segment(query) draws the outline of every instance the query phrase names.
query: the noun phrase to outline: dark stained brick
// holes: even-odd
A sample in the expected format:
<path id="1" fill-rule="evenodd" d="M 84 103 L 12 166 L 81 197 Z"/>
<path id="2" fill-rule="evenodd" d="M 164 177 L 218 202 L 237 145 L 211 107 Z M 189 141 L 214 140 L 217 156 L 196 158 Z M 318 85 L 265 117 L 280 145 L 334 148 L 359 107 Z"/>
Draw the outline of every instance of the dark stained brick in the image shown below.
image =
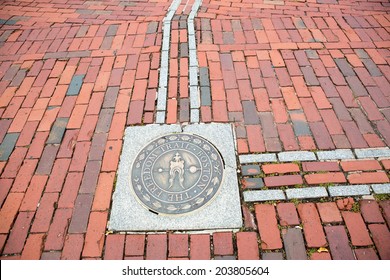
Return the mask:
<path id="1" fill-rule="evenodd" d="M 46 145 L 46 146 L 40 159 L 39 164 L 36 171 L 36 174 L 46 175 L 50 174 L 52 169 L 57 152 L 59 150 L 59 146 L 57 145 Z"/>
<path id="2" fill-rule="evenodd" d="M 259 124 L 259 117 L 257 113 L 255 102 L 251 100 L 252 101 L 242 101 L 242 104 L 244 116 L 244 123 L 247 125 L 252 125 L 250 124 L 256 125 L 254 124 Z"/>
<path id="3" fill-rule="evenodd" d="M 283 253 L 279 252 L 272 252 L 268 253 L 263 253 L 262 255 L 262 259 L 265 260 L 283 260 Z"/>
<path id="4" fill-rule="evenodd" d="M 101 161 L 88 161 L 85 169 L 84 174 L 80 188 L 79 192 L 82 193 L 89 193 L 94 194 L 96 189 L 101 165 Z"/>
<path id="5" fill-rule="evenodd" d="M 259 178 L 244 178 L 242 181 L 242 185 L 243 189 L 259 189 L 263 187 L 264 186 L 263 179 Z"/>
<path id="6" fill-rule="evenodd" d="M 377 260 L 379 259 L 374 249 L 372 248 L 358 248 L 354 250 L 354 252 L 356 256 L 357 260 Z"/>
<path id="7" fill-rule="evenodd" d="M 351 66 L 347 61 L 346 59 L 335 59 L 335 61 L 338 67 L 343 74 L 343 75 L 347 77 L 350 76 L 354 76 L 356 75 Z"/>
<path id="8" fill-rule="evenodd" d="M 76 199 L 73 213 L 68 232 L 71 233 L 85 233 L 87 229 L 88 222 L 90 211 L 92 205 L 93 199 L 93 195 L 91 194 L 79 194 Z"/>
<path id="9" fill-rule="evenodd" d="M 379 255 L 382 260 L 390 260 L 390 233 L 388 228 L 383 224 L 371 224 L 368 226 L 373 238 L 375 244 L 378 251 Z"/>
<path id="10" fill-rule="evenodd" d="M 8 160 L 15 146 L 20 133 L 9 133 L 8 135 L 7 133 L 0 145 L 0 161 L 4 161 Z"/>
<path id="11" fill-rule="evenodd" d="M 46 142 L 46 144 L 60 144 L 64 135 L 69 118 L 57 118 L 52 127 L 48 138 Z"/>
<path id="12" fill-rule="evenodd" d="M 329 244 L 330 250 L 331 256 L 332 254 L 332 259 L 337 260 L 353 260 L 355 259 L 352 251 L 350 247 L 348 237 L 344 226 L 339 225 L 341 226 L 328 226 L 324 227 Z"/>
<path id="13" fill-rule="evenodd" d="M 83 83 L 83 78 L 84 80 L 85 75 L 74 75 L 72 78 L 72 79 L 67 92 L 66 95 L 72 95 L 70 96 L 78 95 L 80 91 L 81 87 Z"/>
<path id="14" fill-rule="evenodd" d="M 252 176 L 257 175 L 261 173 L 259 165 L 245 165 L 241 166 L 242 175 L 245 176 Z"/>
<path id="15" fill-rule="evenodd" d="M 284 248 L 286 253 L 286 258 L 289 260 L 306 260 L 307 258 L 305 246 L 301 229 L 295 228 L 288 228 L 287 230 L 283 231 L 282 230 L 282 235 L 284 244 Z"/>
<path id="16" fill-rule="evenodd" d="M 96 126 L 95 133 L 108 133 L 111 125 L 112 118 L 114 113 L 114 109 L 102 109 L 100 112 L 98 122 Z"/>
<path id="17" fill-rule="evenodd" d="M 115 108 L 117 98 L 119 91 L 119 87 L 108 87 L 106 92 L 104 96 L 104 101 L 102 107 L 105 108 Z"/>

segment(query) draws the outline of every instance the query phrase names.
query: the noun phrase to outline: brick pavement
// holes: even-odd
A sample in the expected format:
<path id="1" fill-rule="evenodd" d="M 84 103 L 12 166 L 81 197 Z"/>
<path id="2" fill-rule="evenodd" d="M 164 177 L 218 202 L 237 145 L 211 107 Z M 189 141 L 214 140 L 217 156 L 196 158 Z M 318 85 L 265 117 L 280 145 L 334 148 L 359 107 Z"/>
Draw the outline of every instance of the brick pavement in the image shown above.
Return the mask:
<path id="1" fill-rule="evenodd" d="M 200 235 L 167 233 L 123 234 L 106 232 L 112 194 L 125 126 L 155 123 L 162 62 L 163 20 L 171 3 L 163 0 L 141 0 L 127 1 L 39 0 L 35 1 L 1 1 L 0 17 L 0 250 L 2 259 L 231 259 L 390 259 L 390 213 L 388 192 L 362 199 L 361 195 L 280 201 L 242 202 L 244 226 L 239 233 L 226 232 Z M 302 151 L 352 149 L 389 147 L 390 142 L 390 66 L 390 6 L 388 1 L 349 1 L 321 0 L 297 1 L 203 0 L 194 21 L 198 70 L 199 112 L 200 122 L 228 122 L 234 125 L 239 155 Z M 288 191 L 316 186 L 326 187 L 389 183 L 389 156 L 332 160 L 316 158 L 310 161 L 281 160 L 280 153 L 278 163 L 258 162 L 242 165 L 240 179 L 243 194 L 252 188 Z M 194 1 L 182 0 L 171 21 L 165 124 L 191 122 L 191 53 L 188 20 Z"/>

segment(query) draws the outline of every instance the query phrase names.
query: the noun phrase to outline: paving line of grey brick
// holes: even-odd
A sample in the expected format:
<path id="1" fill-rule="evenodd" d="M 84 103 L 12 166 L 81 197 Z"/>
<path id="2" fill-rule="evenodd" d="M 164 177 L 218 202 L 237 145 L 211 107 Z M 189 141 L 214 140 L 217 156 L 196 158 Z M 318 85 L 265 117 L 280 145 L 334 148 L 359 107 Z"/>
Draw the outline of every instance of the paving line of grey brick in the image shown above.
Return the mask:
<path id="1" fill-rule="evenodd" d="M 374 193 L 377 194 L 390 194 L 390 184 L 386 183 L 388 184 L 372 184 L 371 187 Z"/>
<path id="2" fill-rule="evenodd" d="M 326 151 L 319 151 L 316 153 L 319 160 L 332 160 L 351 159 L 355 159 L 355 157 L 351 149 L 337 149 L 336 150 Z"/>
<path id="3" fill-rule="evenodd" d="M 199 81 L 198 74 L 199 70 L 197 57 L 196 42 L 195 28 L 194 23 L 194 19 L 202 3 L 202 0 L 195 0 L 188 18 L 187 25 L 188 38 L 189 58 L 189 70 L 190 92 L 190 123 L 199 123 L 200 121 L 199 113 L 200 103 L 200 92 L 198 83 Z"/>
<path id="4" fill-rule="evenodd" d="M 331 197 L 346 196 L 354 196 L 367 195 L 371 194 L 369 185 L 342 185 L 338 186 L 332 186 L 328 187 L 328 190 Z"/>
<path id="5" fill-rule="evenodd" d="M 171 33 L 171 22 L 173 17 L 181 2 L 181 0 L 173 0 L 163 21 L 163 31 L 162 48 L 161 55 L 160 68 L 159 85 L 157 95 L 157 104 L 156 111 L 157 109 L 156 119 L 156 123 L 165 123 L 166 112 L 167 100 L 167 95 L 169 64 L 170 35 Z"/>
<path id="6" fill-rule="evenodd" d="M 373 148 L 359 149 L 355 149 L 355 153 L 357 157 L 357 158 L 361 159 L 368 158 L 375 158 L 390 157 L 390 150 L 387 146 L 386 148 Z"/>
<path id="7" fill-rule="evenodd" d="M 328 193 L 325 187 L 306 187 L 308 188 L 303 188 L 287 189 L 286 191 L 286 195 L 288 199 L 302 199 L 317 198 L 328 197 Z"/>
<path id="8" fill-rule="evenodd" d="M 277 159 L 276 154 L 272 153 L 267 153 L 265 154 L 252 154 L 240 155 L 239 158 L 241 164 L 253 163 L 272 162 L 277 162 Z"/>
<path id="9" fill-rule="evenodd" d="M 244 195 L 244 201 L 247 202 L 263 201 L 278 200 L 285 200 L 286 198 L 284 192 L 281 190 L 259 190 L 255 191 L 245 191 L 243 195 Z"/>

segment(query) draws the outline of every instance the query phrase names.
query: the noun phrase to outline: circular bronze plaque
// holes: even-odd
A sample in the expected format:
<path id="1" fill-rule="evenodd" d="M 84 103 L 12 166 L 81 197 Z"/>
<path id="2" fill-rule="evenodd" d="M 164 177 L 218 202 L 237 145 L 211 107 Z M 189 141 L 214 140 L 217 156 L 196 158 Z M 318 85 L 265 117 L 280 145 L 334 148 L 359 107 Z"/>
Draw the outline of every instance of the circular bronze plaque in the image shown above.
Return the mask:
<path id="1" fill-rule="evenodd" d="M 181 133 L 164 136 L 156 139 L 143 148 L 137 156 L 132 166 L 131 175 L 132 188 L 139 201 L 147 208 L 154 212 L 162 214 L 184 214 L 195 210 L 207 204 L 217 193 L 219 189 L 223 178 L 224 164 L 221 156 L 217 149 L 209 142 L 203 138 L 196 135 Z"/>

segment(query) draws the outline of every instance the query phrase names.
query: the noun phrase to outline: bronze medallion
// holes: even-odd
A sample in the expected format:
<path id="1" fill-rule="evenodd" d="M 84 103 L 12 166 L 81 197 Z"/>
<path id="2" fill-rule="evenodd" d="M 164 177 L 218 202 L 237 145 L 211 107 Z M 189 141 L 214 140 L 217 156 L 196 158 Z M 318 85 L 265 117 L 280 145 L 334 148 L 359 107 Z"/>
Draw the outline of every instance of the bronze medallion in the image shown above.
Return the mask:
<path id="1" fill-rule="evenodd" d="M 160 214 L 183 214 L 191 212 L 202 207 L 215 197 L 220 187 L 223 178 L 224 166 L 223 160 L 219 152 L 210 142 L 199 136 L 191 134 L 181 133 L 167 135 L 159 138 L 151 142 L 139 152 L 132 166 L 131 175 L 132 188 L 137 198 L 145 207 L 153 212 Z"/>

